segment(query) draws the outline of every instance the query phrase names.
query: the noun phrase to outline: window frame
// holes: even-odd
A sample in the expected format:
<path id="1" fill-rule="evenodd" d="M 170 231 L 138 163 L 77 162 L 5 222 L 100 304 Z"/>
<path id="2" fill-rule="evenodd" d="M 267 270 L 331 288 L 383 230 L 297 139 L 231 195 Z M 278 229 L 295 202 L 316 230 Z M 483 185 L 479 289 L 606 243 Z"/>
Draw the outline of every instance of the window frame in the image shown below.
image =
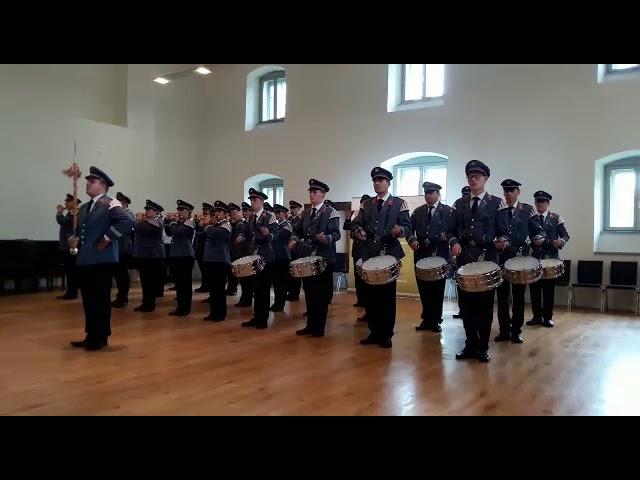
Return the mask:
<path id="1" fill-rule="evenodd" d="M 284 183 L 282 179 L 273 177 L 263 181 L 258 184 L 258 188 L 262 193 L 264 189 L 272 189 L 273 195 L 269 195 L 269 196 L 274 204 L 277 203 L 277 189 L 280 188 L 282 189 L 282 199 L 284 202 Z"/>
<path id="2" fill-rule="evenodd" d="M 444 99 L 444 93 L 440 96 L 432 97 L 426 96 L 427 86 L 427 64 L 420 64 L 423 65 L 423 87 L 422 96 L 420 99 L 410 100 L 406 100 L 405 96 L 406 76 L 406 68 L 407 64 L 401 64 L 401 84 L 400 101 L 400 105 L 410 105 L 423 103 L 427 102 L 440 100 Z M 443 66 L 443 75 L 445 69 Z"/>
<path id="3" fill-rule="evenodd" d="M 418 192 L 417 196 L 422 196 L 424 195 L 422 186 L 425 181 L 425 170 L 429 167 L 444 167 L 448 177 L 448 160 L 444 158 L 434 157 L 424 157 L 417 157 L 409 159 L 394 165 L 392 173 L 394 179 L 399 179 L 399 170 L 405 168 L 416 167 L 420 167 L 420 180 L 418 186 Z M 392 187 L 393 196 L 397 195 L 398 182 L 394 181 Z M 447 198 L 443 197 L 439 200 L 446 204 Z M 445 191 L 448 195 L 448 190 L 446 190 L 446 185 L 444 185 Z"/>
<path id="4" fill-rule="evenodd" d="M 640 72 L 640 64 L 637 66 L 632 68 L 624 69 L 615 69 L 613 68 L 613 64 L 605 64 L 606 68 L 605 69 L 605 74 L 608 75 L 622 75 L 637 72 L 635 73 Z"/>
<path id="5" fill-rule="evenodd" d="M 613 162 L 605 166 L 603 179 L 604 183 L 604 193 L 603 232 L 614 233 L 640 233 L 640 156 L 623 159 Z M 636 178 L 636 182 L 633 205 L 634 205 L 634 227 L 610 227 L 610 195 L 611 175 L 614 170 L 630 169 L 631 167 L 635 172 Z"/>
<path id="6" fill-rule="evenodd" d="M 281 118 L 277 118 L 278 106 L 278 79 L 284 79 L 285 85 L 287 84 L 286 75 L 286 71 L 282 70 L 278 70 L 264 75 L 259 80 L 259 109 L 258 124 L 267 124 L 284 122 L 286 115 L 286 110 L 284 116 Z M 273 80 L 274 82 L 274 119 L 263 120 L 264 89 L 264 84 Z"/>

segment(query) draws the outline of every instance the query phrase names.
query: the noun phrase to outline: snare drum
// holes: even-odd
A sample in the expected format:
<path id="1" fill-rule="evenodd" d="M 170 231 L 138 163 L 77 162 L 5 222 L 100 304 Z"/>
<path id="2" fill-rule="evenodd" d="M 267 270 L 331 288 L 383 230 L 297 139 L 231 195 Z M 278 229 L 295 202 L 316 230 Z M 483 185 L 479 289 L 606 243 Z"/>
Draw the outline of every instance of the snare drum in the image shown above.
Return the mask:
<path id="1" fill-rule="evenodd" d="M 541 279 L 554 279 L 558 278 L 564 274 L 565 269 L 564 262 L 558 259 L 541 259 L 542 273 Z"/>
<path id="2" fill-rule="evenodd" d="M 448 262 L 442 257 L 435 256 L 424 258 L 418 261 L 415 266 L 416 279 L 418 280 L 430 282 L 442 280 L 447 278 L 449 268 L 448 267 Z"/>
<path id="3" fill-rule="evenodd" d="M 457 282 L 460 288 L 466 292 L 483 292 L 495 289 L 501 284 L 503 280 L 500 268 L 495 262 L 488 261 L 470 263 L 459 268 L 457 272 Z"/>
<path id="4" fill-rule="evenodd" d="M 233 275 L 238 278 L 250 277 L 264 270 L 265 266 L 265 261 L 260 255 L 252 255 L 239 258 L 231 263 L 231 267 Z"/>
<path id="5" fill-rule="evenodd" d="M 291 276 L 295 278 L 305 278 L 318 275 L 324 272 L 326 268 L 326 262 L 324 258 L 320 256 L 307 256 L 290 262 L 290 267 L 289 267 Z"/>
<path id="6" fill-rule="evenodd" d="M 512 258 L 505 262 L 503 272 L 502 272 L 504 279 L 514 284 L 527 285 L 535 282 L 539 280 L 542 274 L 542 266 L 539 260 L 533 257 L 526 256 Z"/>
<path id="7" fill-rule="evenodd" d="M 389 255 L 384 255 L 371 258 L 363 263 L 361 268 L 362 278 L 364 282 L 370 285 L 384 285 L 393 282 L 399 277 L 402 265 L 401 262 L 394 257 Z"/>

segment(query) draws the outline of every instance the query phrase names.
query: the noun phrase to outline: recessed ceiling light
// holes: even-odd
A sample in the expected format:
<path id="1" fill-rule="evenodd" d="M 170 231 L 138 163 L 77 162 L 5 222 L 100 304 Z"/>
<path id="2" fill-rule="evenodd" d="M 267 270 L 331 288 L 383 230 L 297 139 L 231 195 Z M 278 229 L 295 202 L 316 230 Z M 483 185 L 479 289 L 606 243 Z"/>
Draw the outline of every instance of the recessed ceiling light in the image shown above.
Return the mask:
<path id="1" fill-rule="evenodd" d="M 195 72 L 200 74 L 203 75 L 207 75 L 213 72 L 207 68 L 205 67 L 200 67 L 196 69 Z"/>
<path id="2" fill-rule="evenodd" d="M 153 81 L 159 84 L 164 85 L 165 85 L 171 82 L 167 79 L 163 77 L 158 77 L 153 80 Z"/>

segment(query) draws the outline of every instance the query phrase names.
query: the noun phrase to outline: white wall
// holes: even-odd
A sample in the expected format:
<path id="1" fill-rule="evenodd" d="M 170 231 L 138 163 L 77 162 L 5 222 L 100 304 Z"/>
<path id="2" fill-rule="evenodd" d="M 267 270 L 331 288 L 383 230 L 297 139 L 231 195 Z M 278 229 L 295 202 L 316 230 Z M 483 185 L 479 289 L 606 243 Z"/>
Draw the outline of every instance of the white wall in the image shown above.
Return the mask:
<path id="1" fill-rule="evenodd" d="M 640 148 L 640 80 L 597 84 L 597 65 L 446 65 L 446 97 L 443 107 L 387 113 L 387 65 L 285 65 L 288 82 L 287 116 L 284 124 L 268 125 L 246 133 L 244 128 L 246 75 L 258 65 L 219 65 L 212 81 L 207 83 L 207 120 L 204 146 L 206 169 L 225 180 L 218 183 L 218 197 L 237 202 L 246 196 L 242 189 L 245 178 L 266 171 L 284 178 L 286 200 L 306 201 L 307 178 L 316 176 L 331 185 L 330 198 L 335 201 L 347 201 L 371 190 L 369 172 L 372 167 L 393 156 L 412 151 L 436 152 L 449 157 L 449 190 L 459 190 L 464 185 L 464 164 L 475 157 L 486 162 L 493 169 L 488 191 L 501 195 L 500 182 L 509 176 L 524 183 L 522 199 L 531 203 L 533 191 L 544 188 L 555 196 L 551 207 L 565 218 L 572 238 L 564 254 L 566 258 L 610 260 L 616 256 L 593 254 L 593 192 L 595 161 L 612 153 Z M 578 301 L 585 303 L 589 294 L 579 294 Z"/>
<path id="2" fill-rule="evenodd" d="M 195 202 L 200 196 L 200 141 L 202 137 L 204 84 L 201 78 L 189 78 L 163 88 L 150 81 L 156 74 L 174 71 L 180 66 L 168 65 L 54 65 L 22 66 L 4 65 L 0 68 L 0 160 L 3 169 L 0 184 L 0 209 L 3 225 L 0 238 L 56 239 L 58 230 L 55 221 L 55 207 L 71 189 L 71 181 L 60 172 L 72 162 L 74 139 L 79 142 L 79 163 L 84 173 L 93 164 L 105 169 L 117 183 L 111 194 L 121 189 L 132 198 L 134 210 L 141 210 L 144 199 L 150 197 L 172 210 L 178 197 Z M 80 198 L 86 200 L 83 179 L 80 184 Z"/>

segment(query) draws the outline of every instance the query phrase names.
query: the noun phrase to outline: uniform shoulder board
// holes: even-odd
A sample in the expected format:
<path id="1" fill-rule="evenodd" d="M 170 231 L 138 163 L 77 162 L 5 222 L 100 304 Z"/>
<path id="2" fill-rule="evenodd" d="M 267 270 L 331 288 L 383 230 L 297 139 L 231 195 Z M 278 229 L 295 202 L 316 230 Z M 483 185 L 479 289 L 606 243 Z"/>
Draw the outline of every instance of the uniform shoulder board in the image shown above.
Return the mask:
<path id="1" fill-rule="evenodd" d="M 329 207 L 329 219 L 338 218 L 340 217 L 338 213 L 333 207 Z"/>
<path id="2" fill-rule="evenodd" d="M 508 208 L 507 204 L 503 201 L 502 200 L 499 206 L 498 210 L 504 210 Z"/>
<path id="3" fill-rule="evenodd" d="M 216 225 L 223 228 L 231 232 L 231 225 L 229 221 L 227 220 L 223 220 L 220 224 Z"/>
<path id="4" fill-rule="evenodd" d="M 293 232 L 293 228 L 291 224 L 287 219 L 282 225 L 282 228 L 292 233 Z"/>
<path id="5" fill-rule="evenodd" d="M 400 212 L 407 211 L 409 211 L 409 207 L 407 202 L 404 199 L 400 198 L 399 199 L 401 203 L 400 208 Z"/>
<path id="6" fill-rule="evenodd" d="M 277 225 L 277 220 L 275 216 L 276 215 L 270 212 L 267 212 L 269 217 L 269 225 L 276 223 Z"/>
<path id="7" fill-rule="evenodd" d="M 123 208 L 121 202 L 116 199 L 112 198 L 111 197 L 108 208 L 110 210 L 117 207 Z"/>
<path id="8" fill-rule="evenodd" d="M 559 215 L 557 215 L 558 223 L 559 224 L 564 224 L 565 222 L 563 218 Z"/>
<path id="9" fill-rule="evenodd" d="M 196 229 L 195 228 L 195 220 L 194 222 L 193 218 L 188 218 L 184 223 L 184 225 L 188 226 L 188 227 Z"/>

